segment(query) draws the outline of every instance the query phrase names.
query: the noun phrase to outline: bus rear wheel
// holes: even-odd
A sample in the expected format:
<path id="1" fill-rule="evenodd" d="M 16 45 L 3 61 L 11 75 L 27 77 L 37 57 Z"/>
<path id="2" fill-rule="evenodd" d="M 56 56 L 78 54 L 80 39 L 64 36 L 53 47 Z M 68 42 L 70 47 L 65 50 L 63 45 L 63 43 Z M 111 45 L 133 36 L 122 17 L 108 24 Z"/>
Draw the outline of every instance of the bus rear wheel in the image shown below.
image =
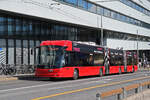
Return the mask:
<path id="1" fill-rule="evenodd" d="M 78 79 L 79 76 L 78 71 L 79 70 L 75 69 L 73 74 L 73 78 L 74 80 Z"/>

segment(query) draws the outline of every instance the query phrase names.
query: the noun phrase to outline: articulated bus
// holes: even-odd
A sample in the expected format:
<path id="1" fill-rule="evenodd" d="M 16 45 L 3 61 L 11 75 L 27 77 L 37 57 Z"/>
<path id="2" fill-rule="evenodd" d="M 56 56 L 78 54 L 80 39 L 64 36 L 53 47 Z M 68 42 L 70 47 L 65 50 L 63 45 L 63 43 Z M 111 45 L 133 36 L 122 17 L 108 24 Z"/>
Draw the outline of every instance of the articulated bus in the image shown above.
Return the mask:
<path id="1" fill-rule="evenodd" d="M 102 76 L 108 74 L 113 74 L 118 73 L 120 74 L 126 72 L 134 72 L 138 70 L 137 63 L 137 57 L 136 52 L 126 51 L 108 48 L 97 45 L 91 45 L 80 42 L 65 40 L 59 40 L 55 41 L 43 41 L 40 45 L 38 52 L 37 61 L 37 67 L 35 73 L 36 76 L 39 77 L 61 78 L 67 78 L 72 77 L 70 78 L 76 79 L 83 76 L 88 76 L 97 75 Z"/>

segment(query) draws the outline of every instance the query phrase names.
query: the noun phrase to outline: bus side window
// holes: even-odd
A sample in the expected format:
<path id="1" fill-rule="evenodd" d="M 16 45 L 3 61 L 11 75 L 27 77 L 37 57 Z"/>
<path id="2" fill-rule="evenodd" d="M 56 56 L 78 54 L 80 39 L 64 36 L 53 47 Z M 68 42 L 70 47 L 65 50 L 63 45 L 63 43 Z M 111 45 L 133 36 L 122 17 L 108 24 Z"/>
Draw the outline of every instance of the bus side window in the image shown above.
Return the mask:
<path id="1" fill-rule="evenodd" d="M 111 66 L 115 66 L 115 56 L 116 55 L 112 54 L 110 56 L 110 64 Z"/>
<path id="2" fill-rule="evenodd" d="M 86 65 L 87 61 L 87 58 L 84 53 L 77 53 L 77 59 L 76 59 L 78 62 L 79 66 L 83 66 Z"/>
<path id="3" fill-rule="evenodd" d="M 127 57 L 127 65 L 132 65 L 132 56 L 128 54 Z"/>
<path id="4" fill-rule="evenodd" d="M 119 64 L 120 66 L 123 65 L 123 57 L 121 56 L 119 56 Z"/>
<path id="5" fill-rule="evenodd" d="M 115 54 L 114 57 L 115 57 L 114 60 L 115 66 L 119 65 L 118 64 L 118 55 Z"/>
<path id="6" fill-rule="evenodd" d="M 66 52 L 65 57 L 66 62 L 66 66 L 73 66 L 74 65 L 74 61 L 73 63 L 74 59 L 73 60 L 74 56 L 72 52 Z M 72 62 L 71 63 L 71 61 L 72 61 Z"/>
<path id="7" fill-rule="evenodd" d="M 75 52 L 66 52 L 65 58 L 66 62 L 66 66 L 77 66 L 79 62 L 79 59 L 77 59 L 77 53 Z"/>
<path id="8" fill-rule="evenodd" d="M 105 64 L 104 63 L 104 55 L 102 54 L 95 54 L 94 57 L 94 65 L 97 66 Z"/>
<path id="9" fill-rule="evenodd" d="M 66 52 L 64 57 L 65 61 L 65 66 L 69 66 L 70 58 L 70 53 L 68 52 Z"/>
<path id="10" fill-rule="evenodd" d="M 90 53 L 88 61 L 89 65 L 93 65 L 94 61 L 93 63 L 94 58 L 92 53 L 91 55 Z"/>
<path id="11" fill-rule="evenodd" d="M 89 61 L 89 57 L 90 57 L 88 53 L 82 53 L 80 52 L 79 54 L 79 52 L 76 54 L 77 58 L 76 60 L 80 67 L 81 66 L 86 66 L 90 65 Z M 91 60 L 92 60 L 92 59 L 91 58 Z M 91 62 L 92 64 L 92 61 Z"/>

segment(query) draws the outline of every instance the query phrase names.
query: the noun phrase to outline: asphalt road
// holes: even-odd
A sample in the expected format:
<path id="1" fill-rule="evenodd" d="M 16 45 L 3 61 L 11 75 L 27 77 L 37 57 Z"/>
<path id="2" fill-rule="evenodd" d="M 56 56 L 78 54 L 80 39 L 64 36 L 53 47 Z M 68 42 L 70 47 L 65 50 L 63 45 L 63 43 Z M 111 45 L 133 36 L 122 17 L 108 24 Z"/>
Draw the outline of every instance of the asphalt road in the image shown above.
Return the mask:
<path id="1" fill-rule="evenodd" d="M 135 83 L 139 83 L 143 81 L 150 80 L 150 72 L 146 71 L 137 71 L 139 72 L 125 74 L 117 75 L 112 75 L 100 77 L 87 77 L 81 78 L 77 80 L 66 79 L 64 80 L 52 80 L 44 79 L 36 80 L 28 79 L 13 81 L 0 82 L 0 100 L 96 100 L 96 94 L 99 93 L 113 89 L 114 89 L 128 85 Z"/>

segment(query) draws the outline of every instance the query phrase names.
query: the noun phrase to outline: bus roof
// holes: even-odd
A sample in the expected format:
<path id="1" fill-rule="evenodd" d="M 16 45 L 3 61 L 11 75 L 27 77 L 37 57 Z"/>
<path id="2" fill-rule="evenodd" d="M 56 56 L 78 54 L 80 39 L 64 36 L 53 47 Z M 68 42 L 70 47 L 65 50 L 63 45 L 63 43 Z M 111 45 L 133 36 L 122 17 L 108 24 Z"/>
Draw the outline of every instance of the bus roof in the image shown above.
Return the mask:
<path id="1" fill-rule="evenodd" d="M 56 40 L 52 41 L 48 40 L 46 41 L 41 41 L 43 42 L 39 45 L 42 46 L 54 45 L 61 46 L 66 46 L 68 48 L 65 50 L 72 51 L 72 41 L 66 40 Z"/>
<path id="2" fill-rule="evenodd" d="M 52 41 L 48 40 L 49 41 L 44 41 L 39 45 L 42 46 L 48 45 L 46 46 L 51 45 L 53 45 L 64 46 L 62 47 L 66 46 L 67 47 L 66 50 L 69 51 L 81 52 L 90 53 L 100 53 L 104 52 L 104 48 L 106 48 L 99 45 L 93 44 L 91 46 L 91 41 L 88 45 L 88 42 L 85 43 L 85 42 L 72 41 L 68 40 L 56 40 Z"/>

